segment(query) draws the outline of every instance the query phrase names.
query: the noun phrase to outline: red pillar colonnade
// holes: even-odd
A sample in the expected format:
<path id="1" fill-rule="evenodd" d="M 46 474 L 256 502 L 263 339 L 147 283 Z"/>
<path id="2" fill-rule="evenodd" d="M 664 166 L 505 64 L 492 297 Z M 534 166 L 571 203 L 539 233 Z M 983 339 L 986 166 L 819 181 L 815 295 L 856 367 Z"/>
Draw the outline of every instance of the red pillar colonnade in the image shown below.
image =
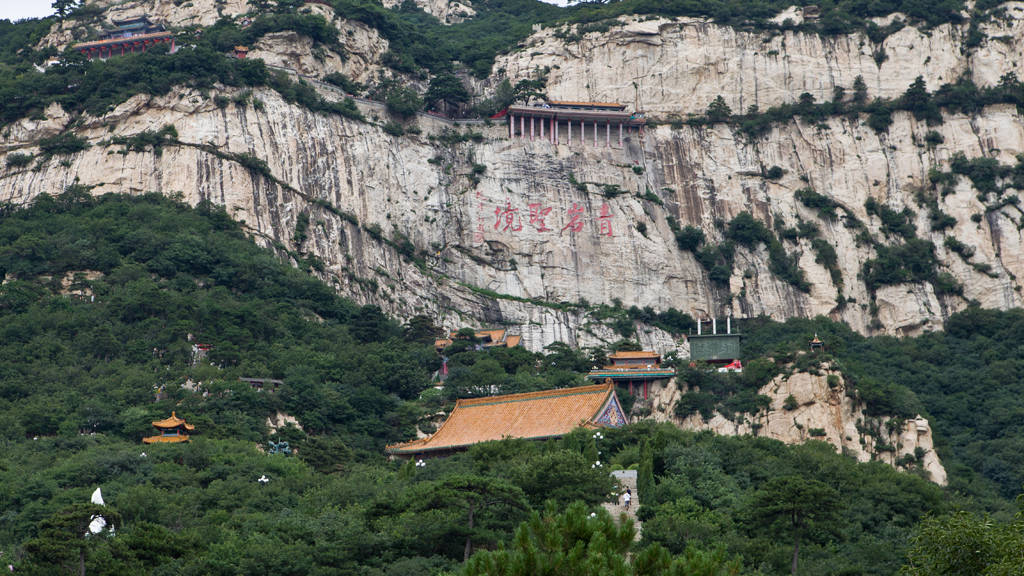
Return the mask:
<path id="1" fill-rule="evenodd" d="M 144 53 L 147 46 L 170 42 L 170 52 L 175 52 L 175 39 L 172 37 L 158 37 L 156 38 L 145 38 L 141 39 L 131 38 L 126 38 L 119 42 L 102 43 L 98 45 L 86 46 L 79 48 L 80 53 L 90 59 L 98 58 L 103 59 L 109 58 L 115 55 L 119 55 L 132 54 L 138 51 Z M 117 54 L 114 52 L 120 50 Z"/>
<path id="2" fill-rule="evenodd" d="M 519 136 L 524 140 L 528 137 L 532 141 L 539 139 L 557 145 L 562 144 L 561 122 L 557 116 L 553 115 L 548 117 L 525 114 L 516 115 L 509 112 L 509 138 L 514 138 L 516 134 L 516 120 L 519 120 Z M 611 148 L 612 122 L 616 123 L 618 128 L 617 146 L 622 148 L 626 131 L 631 131 L 632 127 L 624 120 L 605 119 L 605 148 Z M 593 133 L 593 146 L 599 147 L 599 132 L 601 120 L 594 118 L 592 127 Z M 587 121 L 580 118 L 579 123 L 579 142 L 585 145 L 587 137 L 586 133 Z M 564 120 L 568 133 L 566 137 L 566 144 L 573 145 L 573 119 Z M 529 135 L 527 137 L 526 116 L 530 116 Z M 638 130 L 642 138 L 642 125 Z M 536 129 L 539 119 L 539 135 Z"/>

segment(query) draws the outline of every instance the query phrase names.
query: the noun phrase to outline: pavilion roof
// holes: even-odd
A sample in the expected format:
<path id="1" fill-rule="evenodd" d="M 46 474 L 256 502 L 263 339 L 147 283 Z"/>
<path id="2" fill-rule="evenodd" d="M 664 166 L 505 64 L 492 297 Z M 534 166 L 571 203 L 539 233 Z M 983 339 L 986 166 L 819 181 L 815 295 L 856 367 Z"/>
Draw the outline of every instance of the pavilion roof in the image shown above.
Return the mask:
<path id="1" fill-rule="evenodd" d="M 477 443 L 508 438 L 537 439 L 559 437 L 578 427 L 598 427 L 606 421 L 622 423 L 623 419 L 613 383 L 606 383 L 561 389 L 459 400 L 443 425 L 430 437 L 389 446 L 386 451 L 392 454 L 413 454 L 466 447 Z M 613 402 L 619 419 L 602 417 Z"/>
<path id="2" fill-rule="evenodd" d="M 194 430 L 194 426 L 187 424 L 185 420 L 177 417 L 175 412 L 173 410 L 171 417 L 165 419 L 151 422 L 153 426 L 159 428 L 175 428 L 183 425 L 185 429 L 190 431 Z"/>

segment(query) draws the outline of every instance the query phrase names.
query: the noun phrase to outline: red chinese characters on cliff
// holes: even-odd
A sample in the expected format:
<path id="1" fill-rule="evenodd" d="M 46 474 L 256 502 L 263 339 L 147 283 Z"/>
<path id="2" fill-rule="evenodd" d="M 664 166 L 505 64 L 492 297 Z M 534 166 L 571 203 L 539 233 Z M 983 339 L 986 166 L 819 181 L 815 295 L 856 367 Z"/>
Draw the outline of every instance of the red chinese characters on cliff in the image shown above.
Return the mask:
<path id="1" fill-rule="evenodd" d="M 553 230 L 546 226 L 545 220 L 553 209 L 550 207 L 544 207 L 539 203 L 532 203 L 528 205 L 529 211 L 529 224 L 535 228 L 539 232 L 545 232 Z"/>
<path id="2" fill-rule="evenodd" d="M 607 203 L 602 203 L 599 217 L 600 229 L 600 235 L 611 237 L 613 236 L 612 223 L 612 215 L 610 211 L 610 208 Z"/>
<path id="3" fill-rule="evenodd" d="M 567 231 L 572 234 L 582 233 L 589 222 L 593 222 L 598 236 L 614 237 L 613 223 L 614 217 L 611 207 L 608 203 L 602 203 L 596 216 L 588 216 L 587 207 L 575 202 L 565 208 L 561 220 L 562 225 L 558 227 L 558 217 L 554 215 L 554 207 L 538 203 L 529 203 L 521 216 L 521 209 L 514 206 L 511 200 L 507 200 L 503 205 L 496 206 L 493 211 L 492 231 L 515 234 L 524 230 L 545 233 L 557 231 L 561 234 Z M 485 226 L 481 221 L 474 231 L 474 242 L 479 243 L 483 240 Z M 479 206 L 481 218 L 485 218 L 482 201 Z"/>
<path id="4" fill-rule="evenodd" d="M 575 203 L 573 203 L 571 208 L 568 209 L 566 215 L 567 223 L 560 229 L 565 232 L 566 228 L 572 232 L 577 233 L 581 231 L 584 225 L 583 216 L 585 212 L 584 208 Z"/>
<path id="5" fill-rule="evenodd" d="M 496 207 L 494 212 L 496 218 L 493 229 L 498 230 L 500 225 L 505 224 L 501 231 L 508 231 L 517 232 L 523 229 L 519 215 L 519 208 L 512 208 L 510 200 L 508 201 L 504 208 L 500 207 Z"/>

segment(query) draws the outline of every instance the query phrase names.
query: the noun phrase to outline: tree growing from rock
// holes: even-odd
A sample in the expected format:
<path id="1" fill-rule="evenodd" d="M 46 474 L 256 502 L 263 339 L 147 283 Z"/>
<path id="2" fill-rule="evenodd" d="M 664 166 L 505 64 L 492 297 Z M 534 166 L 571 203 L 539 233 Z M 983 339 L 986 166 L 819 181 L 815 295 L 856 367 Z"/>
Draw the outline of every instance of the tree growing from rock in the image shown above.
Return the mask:
<path id="1" fill-rule="evenodd" d="M 432 78 L 424 99 L 427 107 L 431 108 L 440 104 L 446 113 L 450 113 L 450 108 L 456 107 L 469 101 L 470 95 L 460 79 L 450 72 L 444 72 Z"/>
<path id="2" fill-rule="evenodd" d="M 709 121 L 714 122 L 723 122 L 729 119 L 733 112 L 720 94 L 711 102 L 706 111 L 706 115 Z"/>

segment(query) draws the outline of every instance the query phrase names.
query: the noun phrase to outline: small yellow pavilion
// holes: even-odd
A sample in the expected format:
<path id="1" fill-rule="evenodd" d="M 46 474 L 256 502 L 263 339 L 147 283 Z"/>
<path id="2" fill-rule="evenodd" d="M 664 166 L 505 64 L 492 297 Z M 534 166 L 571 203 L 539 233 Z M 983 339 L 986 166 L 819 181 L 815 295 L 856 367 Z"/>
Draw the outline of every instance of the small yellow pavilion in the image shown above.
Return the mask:
<path id="1" fill-rule="evenodd" d="M 160 443 L 177 443 L 190 441 L 190 436 L 186 433 L 194 430 L 194 426 L 190 425 L 184 420 L 177 417 L 175 412 L 172 411 L 172 416 L 166 419 L 152 422 L 152 425 L 160 431 L 160 435 L 143 438 L 143 442 L 147 444 Z"/>

